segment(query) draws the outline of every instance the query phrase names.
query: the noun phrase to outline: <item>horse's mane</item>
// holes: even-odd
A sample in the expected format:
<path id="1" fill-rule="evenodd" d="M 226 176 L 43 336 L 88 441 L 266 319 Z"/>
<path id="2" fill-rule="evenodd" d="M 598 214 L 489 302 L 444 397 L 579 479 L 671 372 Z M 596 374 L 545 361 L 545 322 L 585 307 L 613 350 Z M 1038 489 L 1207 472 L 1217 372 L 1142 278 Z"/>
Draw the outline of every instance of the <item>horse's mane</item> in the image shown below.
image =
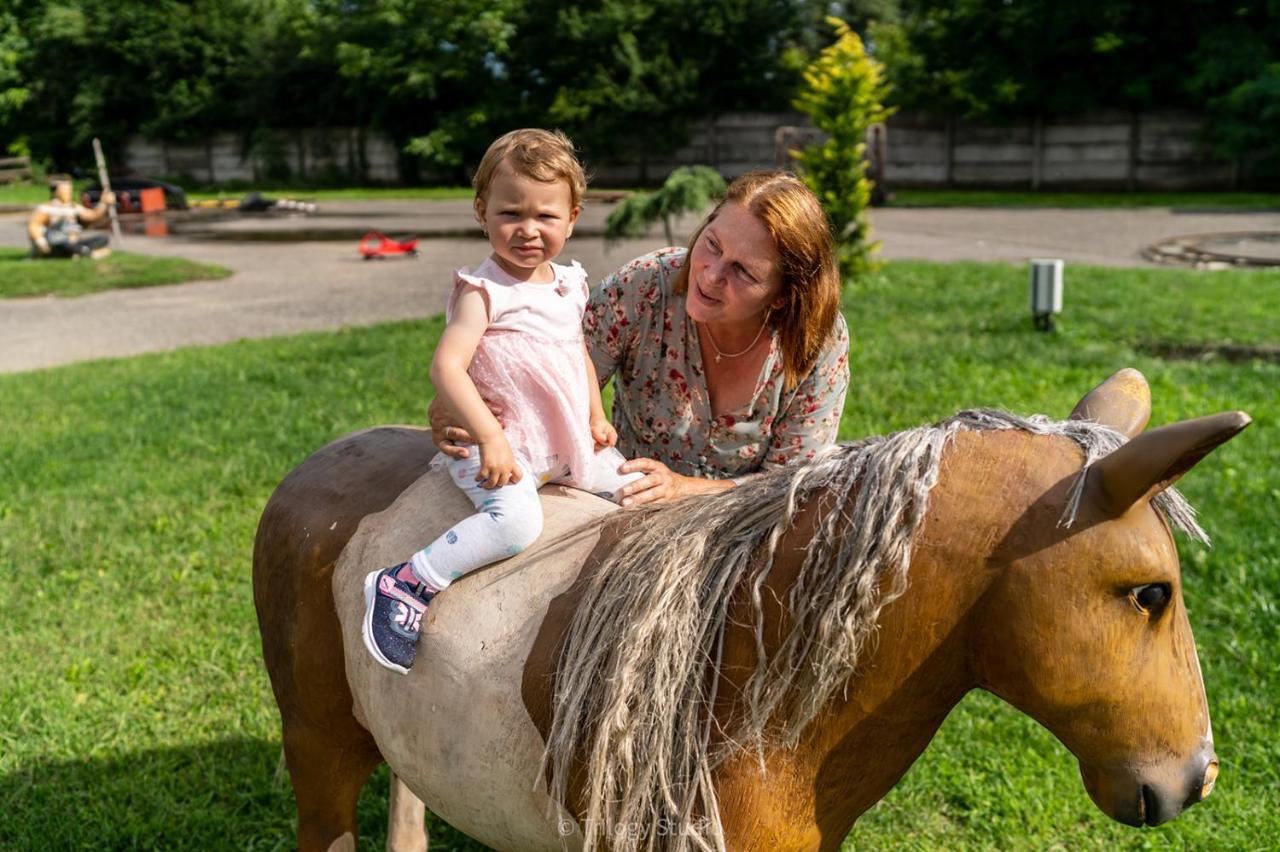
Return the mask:
<path id="1" fill-rule="evenodd" d="M 747 481 L 719 496 L 632 511 L 633 521 L 585 587 L 568 631 L 559 667 L 552 724 L 545 753 L 552 797 L 565 806 L 575 756 L 583 760 L 586 852 L 601 845 L 620 852 L 643 849 L 725 849 L 711 770 L 740 749 L 795 744 L 805 726 L 850 678 L 884 606 L 905 592 L 911 549 L 926 513 L 949 437 L 960 431 L 1012 429 L 1071 438 L 1086 457 L 1061 522 L 1069 526 L 1074 520 L 1088 466 L 1126 441 L 1118 431 L 1090 422 L 1024 418 L 994 410 L 969 410 L 936 424 L 827 448 L 808 464 L 791 465 Z M 757 650 L 756 668 L 745 685 L 742 718 L 729 730 L 717 730 L 722 746 L 712 746 L 712 713 L 724 631 L 735 589 L 750 590 Z M 762 594 L 779 540 L 809 499 L 821 495 L 823 504 L 800 570 L 785 602 L 794 625 L 771 658 L 764 651 Z M 1207 543 L 1189 504 L 1172 488 L 1154 498 L 1174 526 Z"/>

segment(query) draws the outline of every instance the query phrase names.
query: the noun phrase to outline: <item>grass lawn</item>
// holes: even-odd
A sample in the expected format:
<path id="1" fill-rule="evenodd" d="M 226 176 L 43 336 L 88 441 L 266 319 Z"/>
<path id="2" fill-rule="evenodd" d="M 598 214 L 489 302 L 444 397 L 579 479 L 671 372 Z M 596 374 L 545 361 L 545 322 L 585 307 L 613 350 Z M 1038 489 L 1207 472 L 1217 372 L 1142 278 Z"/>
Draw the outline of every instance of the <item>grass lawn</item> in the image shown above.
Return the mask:
<path id="1" fill-rule="evenodd" d="M 48 295 L 67 297 L 114 289 L 152 286 L 198 280 L 213 280 L 230 277 L 231 270 L 215 265 L 198 263 L 180 258 L 157 257 L 117 252 L 99 261 L 70 259 L 62 260 L 29 260 L 26 250 L 0 247 L 0 298 L 25 297 Z"/>
<path id="2" fill-rule="evenodd" d="M 398 187 L 394 186 L 360 187 L 252 186 L 232 185 L 227 186 L 197 186 L 193 188 L 183 187 L 189 199 L 198 200 L 240 199 L 251 191 L 258 191 L 269 197 L 303 199 L 311 201 L 408 200 L 438 200 L 471 199 L 475 191 L 470 187 Z"/>
<path id="3" fill-rule="evenodd" d="M 1156 192 L 1146 191 L 1124 192 L 1040 192 L 1012 190 L 921 189 L 891 189 L 891 207 L 1023 207 L 1046 208 L 1128 208 L 1151 207 L 1263 210 L 1280 210 L 1280 193 L 1248 192 Z"/>
<path id="4" fill-rule="evenodd" d="M 239 199 L 251 191 L 258 191 L 270 197 L 286 197 L 320 201 L 324 200 L 451 199 L 471 199 L 475 191 L 470 187 L 315 187 L 280 185 L 256 185 L 233 183 L 224 185 L 206 186 L 184 184 L 180 181 L 165 179 L 182 187 L 190 200 Z M 49 199 L 49 190 L 44 183 L 31 184 L 0 184 L 0 205 L 36 205 Z M 96 181 L 77 181 L 75 185 L 76 198 L 89 185 L 96 185 Z"/>
<path id="5" fill-rule="evenodd" d="M 279 721 L 262 666 L 250 585 L 250 552 L 258 514 L 277 481 L 316 448 L 349 431 L 376 424 L 422 421 L 430 392 L 425 365 L 443 324 L 437 319 L 97 362 L 0 377 L 0 762 L 0 845 L 9 848 L 289 849 L 293 843 L 291 792 L 279 766 Z M 1072 269 L 1058 334 L 1038 334 L 1026 314 L 1025 270 L 1006 265 L 896 263 L 849 293 L 845 309 L 853 334 L 854 376 L 841 431 L 844 439 L 916 425 L 979 404 L 1064 417 L 1084 391 L 1121 366 L 1137 366 L 1153 384 L 1153 425 L 1232 408 L 1249 410 L 1256 425 L 1201 464 L 1181 483 L 1217 544 L 1211 551 L 1181 542 L 1185 590 L 1209 695 L 1222 774 L 1213 797 L 1165 827 L 1137 830 L 1111 823 L 1086 798 L 1073 758 L 1040 726 L 986 694 L 966 698 L 901 785 L 861 820 L 845 848 L 1259 848 L 1280 834 L 1280 583 L 1278 363 L 1159 360 L 1141 347 L 1156 342 L 1280 343 L 1280 276 L 1258 272 Z M 365 849 L 382 847 L 387 774 L 381 772 L 360 802 Z M 433 840 L 432 851 L 481 847 L 443 831 Z"/>
<path id="6" fill-rule="evenodd" d="M 0 184 L 0 207 L 11 205 L 33 206 L 47 201 L 50 196 L 48 187 L 44 182 L 38 183 L 18 183 Z M 75 190 L 79 191 L 81 186 L 77 185 Z"/>

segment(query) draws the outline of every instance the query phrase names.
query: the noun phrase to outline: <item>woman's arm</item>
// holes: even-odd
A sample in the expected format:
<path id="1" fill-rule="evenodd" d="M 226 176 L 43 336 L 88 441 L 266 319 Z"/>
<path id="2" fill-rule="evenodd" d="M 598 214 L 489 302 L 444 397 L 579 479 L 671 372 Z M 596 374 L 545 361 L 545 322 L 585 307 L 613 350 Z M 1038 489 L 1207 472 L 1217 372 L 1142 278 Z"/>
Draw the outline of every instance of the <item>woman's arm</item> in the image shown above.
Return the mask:
<path id="1" fill-rule="evenodd" d="M 597 388 L 602 387 L 614 374 L 623 362 L 625 350 L 635 342 L 631 338 L 637 327 L 633 299 L 628 299 L 629 291 L 636 289 L 631 278 L 640 273 L 635 261 L 604 279 L 590 291 L 583 318 L 584 341 Z"/>
<path id="2" fill-rule="evenodd" d="M 642 472 L 644 477 L 621 488 L 618 493 L 623 507 L 656 502 L 667 502 L 694 495 L 719 493 L 735 487 L 736 483 L 731 479 L 713 479 L 685 476 L 674 472 L 663 462 L 648 458 L 637 458 L 626 461 L 619 469 L 620 473 Z"/>
<path id="3" fill-rule="evenodd" d="M 617 433 L 604 410 L 601 394 L 601 388 L 590 353 L 584 342 L 583 351 L 588 388 L 590 414 L 589 419 L 590 432 L 597 446 L 603 447 L 617 445 Z"/>
<path id="4" fill-rule="evenodd" d="M 481 455 L 481 468 L 476 480 L 485 482 L 487 487 L 495 487 L 520 481 L 521 473 L 500 425 L 483 400 L 467 372 L 479 341 L 488 325 L 488 311 L 483 293 L 476 287 L 466 287 L 457 297 L 452 316 L 442 336 L 432 361 L 430 375 L 438 394 L 479 446 Z"/>

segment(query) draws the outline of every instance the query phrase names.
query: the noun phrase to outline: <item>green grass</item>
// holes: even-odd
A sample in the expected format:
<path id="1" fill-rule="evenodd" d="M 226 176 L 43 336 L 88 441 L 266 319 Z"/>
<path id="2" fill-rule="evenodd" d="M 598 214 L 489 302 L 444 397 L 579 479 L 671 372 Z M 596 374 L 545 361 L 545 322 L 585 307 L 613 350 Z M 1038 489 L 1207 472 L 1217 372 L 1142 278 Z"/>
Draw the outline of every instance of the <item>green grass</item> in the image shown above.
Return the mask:
<path id="1" fill-rule="evenodd" d="M 890 207 L 1021 207 L 1044 208 L 1120 208 L 1165 207 L 1184 209 L 1208 208 L 1215 209 L 1280 210 L 1280 193 L 1246 192 L 1041 192 L 1011 190 L 918 189 L 892 189 Z"/>
<path id="2" fill-rule="evenodd" d="M 215 265 L 198 263 L 180 258 L 149 256 L 117 252 L 99 261 L 70 259 L 30 260 L 23 249 L 0 248 L 0 299 L 6 298 L 51 295 L 63 297 L 78 296 L 105 290 L 152 286 L 198 280 L 214 280 L 230 277 L 231 270 Z"/>
<path id="3" fill-rule="evenodd" d="M 424 366 L 443 325 L 438 319 L 75 365 L 0 378 L 0 828 L 0 848 L 289 849 L 293 842 L 291 792 L 279 769 L 279 721 L 262 665 L 250 587 L 250 555 L 257 516 L 275 484 L 314 449 L 354 429 L 388 422 L 421 422 L 431 391 Z M 1250 410 L 1256 425 L 1201 464 L 1181 483 L 1217 544 L 1211 551 L 1181 544 L 1187 598 L 1209 695 L 1223 775 L 1212 798 L 1160 829 L 1134 830 L 1112 823 L 1087 800 L 1072 757 L 1043 728 L 989 696 L 969 695 L 901 784 L 860 822 L 845 848 L 1258 848 L 1280 834 L 1280 673 L 1280 535 L 1276 523 L 1280 365 L 1265 362 L 1161 361 L 1137 348 L 1141 341 L 1277 343 L 1280 276 L 1266 272 L 1078 269 L 1070 274 L 1058 334 L 1037 333 L 1025 313 L 1025 270 L 1009 265 L 896 263 L 848 294 L 846 309 L 853 335 L 853 382 L 842 427 L 845 438 L 916 425 L 976 404 L 1064 416 L 1083 392 L 1122 365 L 1137 366 L 1153 384 L 1154 425 L 1231 408 Z M 364 848 L 381 848 L 387 776 L 381 773 L 360 801 Z M 481 848 L 442 831 L 432 850 Z"/>
<path id="4" fill-rule="evenodd" d="M 472 199 L 475 191 L 470 187 L 317 187 L 278 185 L 231 185 L 183 187 L 190 200 L 209 200 L 240 199 L 253 190 L 274 198 L 292 198 L 312 201 L 409 200 L 439 200 Z"/>
<path id="5" fill-rule="evenodd" d="M 32 206 L 45 202 L 50 198 L 49 188 L 44 182 L 37 183 L 16 183 L 0 184 L 0 207 L 11 205 Z M 81 183 L 75 186 L 77 194 L 86 184 Z"/>
<path id="6" fill-rule="evenodd" d="M 386 186 L 356 187 L 318 187 L 284 184 L 254 184 L 239 182 L 215 185 L 186 184 L 179 180 L 163 178 L 182 187 L 190 200 L 240 199 L 253 190 L 271 197 L 303 199 L 315 201 L 336 200 L 437 200 L 468 199 L 473 198 L 474 190 L 470 187 L 408 187 Z M 31 184 L 0 184 L 0 205 L 36 205 L 49 199 L 49 192 L 45 183 Z M 79 181 L 74 185 L 77 199 L 81 190 L 97 182 Z"/>

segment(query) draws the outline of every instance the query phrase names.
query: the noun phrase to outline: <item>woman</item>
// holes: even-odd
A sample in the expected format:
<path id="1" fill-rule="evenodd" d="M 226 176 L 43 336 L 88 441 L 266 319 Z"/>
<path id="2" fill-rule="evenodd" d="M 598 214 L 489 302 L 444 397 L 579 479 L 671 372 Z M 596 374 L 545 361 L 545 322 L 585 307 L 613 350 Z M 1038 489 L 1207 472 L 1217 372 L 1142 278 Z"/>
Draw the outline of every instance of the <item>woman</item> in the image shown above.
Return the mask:
<path id="1" fill-rule="evenodd" d="M 726 490 L 753 473 L 808 458 L 835 439 L 849 377 L 847 327 L 839 311 L 840 285 L 828 223 L 817 199 L 794 175 L 786 172 L 753 172 L 736 179 L 686 249 L 669 248 L 641 257 L 603 281 L 593 292 L 583 325 L 599 382 L 617 376 L 612 416 L 621 452 L 630 458 L 619 471 L 645 474 L 621 491 L 624 507 Z M 463 458 L 469 436 L 433 403 L 432 423 L 440 450 Z"/>

